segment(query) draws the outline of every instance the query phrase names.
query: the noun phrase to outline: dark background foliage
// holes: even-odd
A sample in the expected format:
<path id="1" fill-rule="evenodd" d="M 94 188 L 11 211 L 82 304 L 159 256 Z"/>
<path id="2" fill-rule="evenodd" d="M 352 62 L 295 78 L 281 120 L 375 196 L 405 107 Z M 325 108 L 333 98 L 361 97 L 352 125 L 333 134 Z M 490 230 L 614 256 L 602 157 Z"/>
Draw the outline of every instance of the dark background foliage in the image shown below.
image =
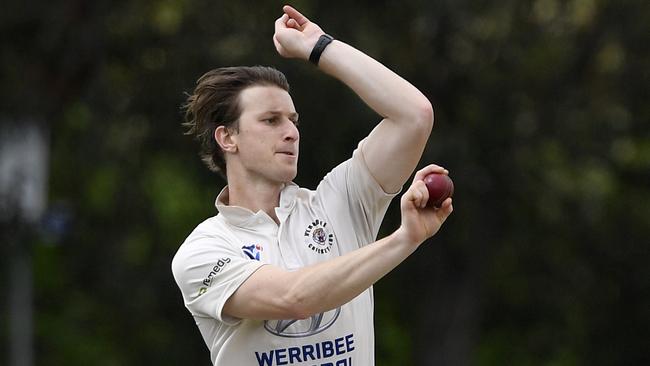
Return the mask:
<path id="1" fill-rule="evenodd" d="M 650 8 L 645 0 L 407 1 L 301 1 L 292 3 L 331 34 L 367 52 L 415 84 L 432 100 L 437 122 L 421 164 L 436 162 L 448 168 L 456 184 L 455 211 L 441 232 L 375 286 L 377 365 L 637 365 L 650 363 L 650 224 Z M 38 365 L 209 365 L 208 353 L 171 277 L 170 262 L 176 249 L 196 223 L 215 213 L 213 201 L 224 182 L 201 166 L 196 145 L 182 134 L 180 105 L 201 73 L 218 66 L 266 64 L 286 72 L 301 119 L 301 158 L 297 183 L 313 188 L 324 174 L 347 156 L 379 119 L 351 91 L 305 62 L 280 59 L 272 45 L 273 22 L 280 14 L 282 3 L 184 0 L 94 1 L 69 0 L 52 2 L 33 0 L 5 2 L 0 20 L 1 124 L 38 120 L 49 136 L 48 218 L 63 217 L 66 224 L 54 231 L 47 225 L 26 226 L 5 218 L 2 224 L 2 277 L 7 279 L 13 252 L 21 247 L 33 260 L 35 359 Z M 7 300 L 2 302 L 0 356 L 8 354 Z M 399 225 L 398 207 L 393 203 L 381 231 L 383 236 Z M 0 290 L 9 296 L 8 281 L 0 281 Z"/>

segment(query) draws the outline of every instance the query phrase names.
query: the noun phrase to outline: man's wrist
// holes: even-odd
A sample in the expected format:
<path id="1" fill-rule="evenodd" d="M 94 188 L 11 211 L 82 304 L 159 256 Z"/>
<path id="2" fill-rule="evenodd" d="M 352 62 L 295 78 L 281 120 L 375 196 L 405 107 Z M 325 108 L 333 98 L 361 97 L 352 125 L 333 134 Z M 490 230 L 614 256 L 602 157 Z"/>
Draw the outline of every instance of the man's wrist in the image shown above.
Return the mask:
<path id="1" fill-rule="evenodd" d="M 319 38 L 312 50 L 309 56 L 309 61 L 316 65 L 318 65 L 321 56 L 326 47 L 330 45 L 333 42 L 334 38 L 327 34 L 322 34 Z"/>
<path id="2" fill-rule="evenodd" d="M 390 235 L 394 244 L 402 247 L 409 252 L 409 254 L 416 250 L 423 242 L 415 239 L 409 234 L 407 229 L 401 226 Z"/>

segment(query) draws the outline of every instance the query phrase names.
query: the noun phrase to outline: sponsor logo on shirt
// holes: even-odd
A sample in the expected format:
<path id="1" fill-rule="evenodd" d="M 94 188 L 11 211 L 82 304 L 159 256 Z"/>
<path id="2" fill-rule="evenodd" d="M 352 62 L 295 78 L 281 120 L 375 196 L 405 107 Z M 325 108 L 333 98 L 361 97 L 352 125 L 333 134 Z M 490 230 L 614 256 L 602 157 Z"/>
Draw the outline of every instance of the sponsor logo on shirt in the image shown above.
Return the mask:
<path id="1" fill-rule="evenodd" d="M 354 334 L 350 334 L 332 339 L 327 339 L 314 342 L 314 341 L 302 344 L 296 343 L 286 348 L 278 348 L 262 351 L 254 351 L 258 366 L 301 365 L 328 366 L 352 366 L 353 362 L 354 352 L 356 348 Z"/>
<path id="2" fill-rule="evenodd" d="M 203 278 L 202 284 L 206 287 L 202 287 L 199 289 L 198 296 L 200 296 L 206 292 L 208 287 L 210 286 L 213 278 L 225 268 L 227 264 L 231 262 L 231 258 L 225 257 L 220 259 L 219 259 L 208 274 L 204 280 Z"/>
<path id="3" fill-rule="evenodd" d="M 259 261 L 261 258 L 261 252 L 263 251 L 263 247 L 261 245 L 257 244 L 252 244 L 247 246 L 243 246 L 242 249 L 243 253 L 250 259 Z"/>
<path id="4" fill-rule="evenodd" d="M 306 229 L 304 233 L 305 242 L 308 247 L 319 254 L 329 253 L 334 240 L 334 235 L 331 230 L 331 228 L 327 226 L 327 223 L 319 219 L 315 219 Z"/>
<path id="5" fill-rule="evenodd" d="M 291 320 L 267 320 L 264 322 L 264 326 L 267 331 L 278 336 L 292 338 L 301 338 L 310 336 L 322 332 L 334 324 L 340 315 L 341 307 L 327 312 L 316 314 L 307 319 Z"/>

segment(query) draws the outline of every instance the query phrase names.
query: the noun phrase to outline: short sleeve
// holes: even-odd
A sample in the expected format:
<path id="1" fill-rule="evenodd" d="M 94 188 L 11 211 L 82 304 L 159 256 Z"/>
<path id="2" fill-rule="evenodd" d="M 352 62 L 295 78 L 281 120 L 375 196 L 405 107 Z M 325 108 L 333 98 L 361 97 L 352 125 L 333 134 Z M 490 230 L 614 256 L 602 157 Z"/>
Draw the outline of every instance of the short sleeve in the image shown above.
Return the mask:
<path id="1" fill-rule="evenodd" d="M 350 159 L 340 164 L 327 174 L 316 189 L 316 195 L 329 216 L 352 225 L 359 242 L 365 245 L 375 240 L 390 201 L 400 192 L 389 193 L 384 191 L 371 173 L 365 161 L 362 150 L 363 141 L 362 140 Z"/>
<path id="2" fill-rule="evenodd" d="M 258 261 L 243 257 L 237 247 L 228 242 L 226 237 L 205 233 L 195 230 L 181 246 L 172 261 L 172 270 L 175 280 L 181 291 L 185 305 L 193 316 L 214 318 L 221 322 L 232 325 L 237 323 L 240 319 L 227 316 L 222 314 L 223 306 L 230 296 L 258 269 L 265 264 Z"/>

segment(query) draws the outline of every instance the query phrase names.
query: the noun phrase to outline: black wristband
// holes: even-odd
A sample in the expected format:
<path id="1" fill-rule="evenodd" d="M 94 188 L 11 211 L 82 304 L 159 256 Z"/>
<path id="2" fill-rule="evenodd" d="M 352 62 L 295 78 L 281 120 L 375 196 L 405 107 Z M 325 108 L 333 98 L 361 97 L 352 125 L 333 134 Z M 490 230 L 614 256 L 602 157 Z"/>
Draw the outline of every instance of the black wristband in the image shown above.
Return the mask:
<path id="1" fill-rule="evenodd" d="M 319 60 L 323 51 L 334 39 L 331 35 L 323 34 L 319 38 L 311 52 L 309 59 L 313 64 L 318 65 Z"/>

